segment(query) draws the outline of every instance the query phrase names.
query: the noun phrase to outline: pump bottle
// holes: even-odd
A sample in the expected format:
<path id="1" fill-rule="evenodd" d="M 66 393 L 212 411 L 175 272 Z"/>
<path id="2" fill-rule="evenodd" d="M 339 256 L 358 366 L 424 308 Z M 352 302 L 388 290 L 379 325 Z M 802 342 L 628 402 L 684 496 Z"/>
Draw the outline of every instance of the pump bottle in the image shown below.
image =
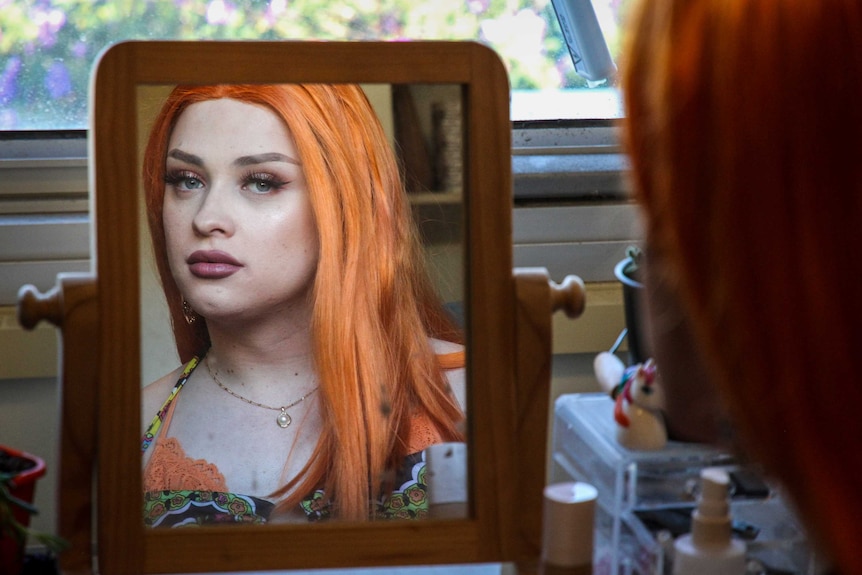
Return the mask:
<path id="1" fill-rule="evenodd" d="M 701 471 L 702 487 L 696 510 L 692 514 L 692 532 L 679 537 L 674 543 L 673 575 L 744 575 L 746 568 L 745 543 L 731 537 L 731 520 L 728 491 L 729 477 L 725 470 L 718 468 L 707 468 Z"/>

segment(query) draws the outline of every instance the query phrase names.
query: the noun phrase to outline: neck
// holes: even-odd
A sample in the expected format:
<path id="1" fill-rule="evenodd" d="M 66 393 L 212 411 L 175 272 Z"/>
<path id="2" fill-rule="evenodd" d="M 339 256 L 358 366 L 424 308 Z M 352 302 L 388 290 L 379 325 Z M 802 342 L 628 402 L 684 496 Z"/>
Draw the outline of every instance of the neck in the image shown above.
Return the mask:
<path id="1" fill-rule="evenodd" d="M 272 314 L 255 317 L 247 320 L 212 318 L 207 318 L 207 327 L 213 347 L 226 354 L 241 356 L 248 355 L 256 362 L 277 361 L 287 356 L 299 356 L 309 354 L 311 349 L 311 318 L 308 313 L 281 314 L 274 310 Z"/>
<path id="2" fill-rule="evenodd" d="M 249 357 L 256 363 L 277 362 L 285 357 L 307 355 L 311 349 L 311 339 L 312 307 L 304 302 L 249 310 L 229 315 L 219 315 L 215 314 L 206 317 L 207 327 L 213 348 L 225 355 L 229 354 L 237 356 L 238 361 L 244 355 Z"/>
<path id="3" fill-rule="evenodd" d="M 284 396 L 285 391 L 303 393 L 312 388 L 316 379 L 309 329 L 280 332 L 256 330 L 223 330 L 209 326 L 210 330 L 211 346 L 206 360 L 222 382 L 232 386 L 240 386 L 247 391 L 256 390 L 265 395 Z"/>

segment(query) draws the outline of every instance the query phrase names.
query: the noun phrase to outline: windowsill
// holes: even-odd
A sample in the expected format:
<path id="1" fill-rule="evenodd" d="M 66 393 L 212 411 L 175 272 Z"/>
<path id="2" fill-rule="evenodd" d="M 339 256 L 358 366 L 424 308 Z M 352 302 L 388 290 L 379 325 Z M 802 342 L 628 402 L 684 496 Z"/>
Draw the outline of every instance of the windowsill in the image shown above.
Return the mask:
<path id="1" fill-rule="evenodd" d="M 552 118 L 567 120 L 591 120 L 599 118 L 610 119 L 618 119 L 623 117 L 623 106 L 619 90 L 615 88 L 600 87 L 592 89 L 560 90 L 511 90 L 510 116 L 513 121 L 540 121 Z"/>

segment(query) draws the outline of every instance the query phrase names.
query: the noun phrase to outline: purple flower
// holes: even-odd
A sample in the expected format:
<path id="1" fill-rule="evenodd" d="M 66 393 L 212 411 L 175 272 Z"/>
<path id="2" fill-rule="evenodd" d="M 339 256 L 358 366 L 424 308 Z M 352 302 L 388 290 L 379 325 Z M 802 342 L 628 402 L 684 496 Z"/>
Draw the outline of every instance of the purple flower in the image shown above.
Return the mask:
<path id="1" fill-rule="evenodd" d="M 88 44 L 84 41 L 77 41 L 71 48 L 71 52 L 75 57 L 80 59 L 86 57 L 88 49 Z"/>
<path id="2" fill-rule="evenodd" d="M 62 28 L 66 21 L 65 13 L 58 9 L 54 9 L 49 11 L 38 11 L 33 17 L 33 21 L 38 25 L 39 29 L 37 36 L 40 43 L 43 47 L 51 47 L 57 42 L 57 32 Z"/>
<path id="3" fill-rule="evenodd" d="M 7 62 L 5 68 L 0 76 L 0 104 L 4 105 L 12 101 L 17 93 L 17 79 L 22 66 L 21 59 L 17 56 L 12 56 Z"/>
<path id="4" fill-rule="evenodd" d="M 54 100 L 62 98 L 70 93 L 72 89 L 71 77 L 67 68 L 61 61 L 55 61 L 49 68 L 45 78 L 45 87 Z"/>
<path id="5" fill-rule="evenodd" d="M 392 37 L 400 34 L 402 30 L 401 23 L 395 14 L 389 13 L 382 16 L 380 22 L 381 35 L 384 37 Z"/>
<path id="6" fill-rule="evenodd" d="M 264 19 L 271 28 L 277 21 L 285 12 L 287 8 L 287 0 L 271 0 L 264 14 Z"/>

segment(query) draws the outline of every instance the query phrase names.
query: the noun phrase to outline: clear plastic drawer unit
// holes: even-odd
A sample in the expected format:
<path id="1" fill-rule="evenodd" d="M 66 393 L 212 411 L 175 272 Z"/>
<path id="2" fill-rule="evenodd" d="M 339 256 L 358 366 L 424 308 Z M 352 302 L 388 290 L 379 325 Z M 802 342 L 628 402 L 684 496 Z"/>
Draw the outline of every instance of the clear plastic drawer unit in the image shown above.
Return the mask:
<path id="1" fill-rule="evenodd" d="M 598 490 L 595 540 L 594 575 L 636 574 L 645 575 L 668 573 L 673 538 L 688 531 L 691 513 L 696 501 L 700 472 L 703 468 L 717 466 L 727 468 L 731 475 L 733 492 L 731 506 L 734 519 L 734 534 L 748 542 L 748 557 L 764 565 L 764 572 L 813 573 L 814 568 L 799 524 L 783 502 L 777 489 L 760 479 L 759 475 L 740 465 L 729 453 L 701 444 L 669 441 L 665 448 L 653 451 L 628 450 L 617 442 L 613 413 L 614 403 L 605 393 L 563 395 L 555 402 L 551 482 L 578 480 L 593 484 Z"/>

